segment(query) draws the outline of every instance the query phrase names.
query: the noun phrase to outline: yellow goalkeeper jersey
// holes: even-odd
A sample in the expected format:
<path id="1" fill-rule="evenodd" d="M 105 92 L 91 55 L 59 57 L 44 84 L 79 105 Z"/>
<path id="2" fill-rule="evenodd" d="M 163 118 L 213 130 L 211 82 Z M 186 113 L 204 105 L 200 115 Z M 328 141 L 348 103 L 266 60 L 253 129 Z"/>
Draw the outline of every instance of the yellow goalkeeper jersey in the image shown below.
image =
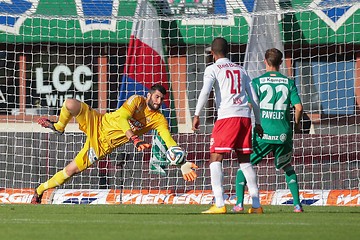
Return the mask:
<path id="1" fill-rule="evenodd" d="M 144 97 L 137 95 L 133 95 L 117 110 L 113 112 L 104 114 L 101 121 L 102 127 L 100 134 L 102 138 L 106 139 L 112 149 L 117 147 L 129 141 L 128 140 L 124 133 L 130 129 L 137 135 L 139 136 L 152 130 L 157 130 L 159 134 L 164 141 L 167 147 L 175 146 L 178 144 L 173 139 L 169 131 L 168 123 L 165 117 L 159 110 L 155 111 L 147 107 L 146 100 Z"/>
<path id="2" fill-rule="evenodd" d="M 157 130 L 168 148 L 177 145 L 169 132 L 168 123 L 163 114 L 158 110 L 155 111 L 148 108 L 144 97 L 137 95 L 133 95 L 116 111 L 109 113 L 101 114 L 93 110 L 87 104 L 82 103 L 81 113 L 75 118 L 79 124 L 79 129 L 86 133 L 87 137 L 85 144 L 75 158 L 75 162 L 79 170 L 82 171 L 90 166 L 95 162 L 111 152 L 119 146 L 129 141 L 125 134 L 127 130 L 131 129 L 136 135 L 140 136 L 151 130 Z"/>

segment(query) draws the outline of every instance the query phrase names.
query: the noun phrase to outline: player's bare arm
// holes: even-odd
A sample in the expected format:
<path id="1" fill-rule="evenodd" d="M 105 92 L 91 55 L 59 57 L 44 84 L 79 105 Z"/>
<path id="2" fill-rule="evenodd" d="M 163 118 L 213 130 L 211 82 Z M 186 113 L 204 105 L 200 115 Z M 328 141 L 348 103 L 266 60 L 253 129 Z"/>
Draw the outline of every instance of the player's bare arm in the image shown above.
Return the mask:
<path id="1" fill-rule="evenodd" d="M 302 104 L 296 104 L 294 105 L 295 111 L 294 128 L 294 132 L 297 133 L 301 133 L 301 128 L 300 123 L 302 116 L 303 112 L 303 108 Z"/>
<path id="2" fill-rule="evenodd" d="M 199 129 L 200 121 L 199 116 L 195 115 L 194 114 L 192 125 L 192 130 L 194 131 L 198 131 Z"/>

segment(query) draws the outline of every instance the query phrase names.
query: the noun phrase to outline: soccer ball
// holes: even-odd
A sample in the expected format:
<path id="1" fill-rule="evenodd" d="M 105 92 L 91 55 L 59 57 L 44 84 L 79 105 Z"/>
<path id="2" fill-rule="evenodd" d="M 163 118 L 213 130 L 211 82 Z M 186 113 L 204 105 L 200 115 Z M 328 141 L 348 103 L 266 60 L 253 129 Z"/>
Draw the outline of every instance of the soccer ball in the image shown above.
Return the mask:
<path id="1" fill-rule="evenodd" d="M 171 165 L 180 165 L 186 161 L 186 153 L 181 147 L 175 146 L 173 147 L 171 147 L 167 150 L 166 155 L 167 162 Z"/>

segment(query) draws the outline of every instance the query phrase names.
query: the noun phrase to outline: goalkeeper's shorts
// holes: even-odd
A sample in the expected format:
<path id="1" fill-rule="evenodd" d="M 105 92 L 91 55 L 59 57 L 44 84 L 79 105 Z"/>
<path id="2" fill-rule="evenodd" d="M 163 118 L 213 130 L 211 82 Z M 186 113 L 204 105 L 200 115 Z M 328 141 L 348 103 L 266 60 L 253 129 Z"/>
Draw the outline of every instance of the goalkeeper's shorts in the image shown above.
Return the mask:
<path id="1" fill-rule="evenodd" d="M 102 115 L 95 110 L 91 108 L 85 103 L 81 103 L 81 108 L 80 113 L 76 116 L 76 120 L 79 125 L 79 129 L 84 132 L 87 136 L 86 141 L 83 147 L 80 151 L 75 158 L 75 162 L 79 170 L 82 171 L 86 169 L 98 160 L 102 158 L 112 150 L 105 139 L 97 136 L 101 136 L 99 134 Z"/>

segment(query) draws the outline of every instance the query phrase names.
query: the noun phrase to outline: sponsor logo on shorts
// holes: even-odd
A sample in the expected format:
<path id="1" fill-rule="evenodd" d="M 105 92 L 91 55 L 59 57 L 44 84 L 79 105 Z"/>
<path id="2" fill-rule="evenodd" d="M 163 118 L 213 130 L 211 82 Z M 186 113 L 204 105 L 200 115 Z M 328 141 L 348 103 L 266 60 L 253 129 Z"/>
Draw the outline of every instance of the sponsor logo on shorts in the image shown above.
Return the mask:
<path id="1" fill-rule="evenodd" d="M 279 140 L 279 136 L 273 136 L 266 134 L 264 134 L 262 139 L 267 140 L 275 140 L 273 141 Z"/>
<path id="2" fill-rule="evenodd" d="M 92 164 L 98 160 L 98 158 L 96 154 L 94 149 L 92 148 L 91 147 L 88 151 L 88 157 L 91 164 Z"/>
<path id="3" fill-rule="evenodd" d="M 287 139 L 287 135 L 285 134 L 281 134 L 280 136 L 276 135 L 274 136 L 275 135 L 264 134 L 262 139 L 265 140 L 279 141 L 280 140 L 281 142 L 285 142 Z"/>
<path id="4" fill-rule="evenodd" d="M 211 147 L 214 143 L 214 138 L 211 138 L 210 141 L 210 145 Z"/>

